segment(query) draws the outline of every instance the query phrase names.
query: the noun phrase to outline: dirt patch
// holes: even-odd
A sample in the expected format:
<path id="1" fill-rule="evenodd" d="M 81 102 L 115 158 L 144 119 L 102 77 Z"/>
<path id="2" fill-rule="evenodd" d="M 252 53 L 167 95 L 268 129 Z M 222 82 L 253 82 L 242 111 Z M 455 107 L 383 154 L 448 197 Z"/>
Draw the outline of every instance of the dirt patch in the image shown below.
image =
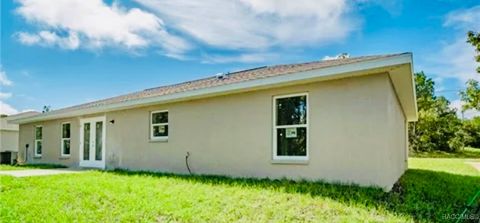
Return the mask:
<path id="1" fill-rule="evenodd" d="M 43 176 L 61 174 L 68 174 L 79 173 L 83 172 L 83 170 L 77 169 L 32 169 L 30 170 L 10 170 L 0 171 L 0 175 L 8 175 L 16 177 L 22 177 L 39 176 Z"/>
<path id="2" fill-rule="evenodd" d="M 476 169 L 479 171 L 480 171 L 480 162 L 466 162 L 471 165 Z"/>

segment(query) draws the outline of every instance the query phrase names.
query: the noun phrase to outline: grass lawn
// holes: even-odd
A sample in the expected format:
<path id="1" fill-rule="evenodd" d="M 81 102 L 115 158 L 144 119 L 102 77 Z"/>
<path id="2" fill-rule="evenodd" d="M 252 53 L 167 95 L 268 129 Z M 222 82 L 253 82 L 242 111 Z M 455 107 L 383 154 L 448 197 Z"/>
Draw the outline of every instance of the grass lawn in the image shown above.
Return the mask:
<path id="1" fill-rule="evenodd" d="M 386 193 L 379 189 L 343 185 L 336 185 L 319 182 L 294 182 L 286 180 L 269 180 L 237 179 L 209 176 L 187 176 L 141 172 L 114 171 L 110 172 L 91 171 L 81 174 L 18 178 L 7 176 L 0 176 L 0 222 L 7 222 L 198 222 L 290 222 L 294 221 L 311 222 L 453 222 L 447 216 L 463 212 L 464 206 L 480 187 L 480 174 L 459 159 L 434 159 L 412 158 L 410 162 L 412 166 L 400 180 L 398 184 L 392 192 Z"/>

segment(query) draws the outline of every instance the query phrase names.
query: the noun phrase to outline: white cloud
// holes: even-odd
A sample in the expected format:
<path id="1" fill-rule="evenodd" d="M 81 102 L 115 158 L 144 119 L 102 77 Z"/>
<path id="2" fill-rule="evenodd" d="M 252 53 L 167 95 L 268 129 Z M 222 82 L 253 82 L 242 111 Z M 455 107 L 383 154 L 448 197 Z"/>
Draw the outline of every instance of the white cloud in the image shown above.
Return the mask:
<path id="1" fill-rule="evenodd" d="M 10 115 L 18 113 L 18 110 L 17 110 L 8 104 L 2 101 L 0 101 L 0 114 L 3 114 Z"/>
<path id="2" fill-rule="evenodd" d="M 443 42 L 441 47 L 425 58 L 428 63 L 427 71 L 438 75 L 437 78 L 454 78 L 460 80 L 461 82 L 465 82 L 469 79 L 473 79 L 480 80 L 480 75 L 476 71 L 476 67 L 480 65 L 475 61 L 474 57 L 476 53 L 473 46 L 466 42 L 467 38 L 466 33 L 470 30 L 480 30 L 480 6 L 453 11 L 446 15 L 443 24 L 445 28 L 450 28 L 454 30 L 452 33 L 455 38 L 455 40 Z"/>
<path id="3" fill-rule="evenodd" d="M 37 44 L 41 42 L 40 36 L 39 35 L 22 32 L 18 32 L 20 33 L 17 33 L 17 37 L 20 42 L 26 45 L 32 45 Z"/>
<path id="4" fill-rule="evenodd" d="M 450 26 L 463 30 L 479 30 L 480 28 L 480 6 L 476 6 L 471 8 L 465 9 L 456 10 L 449 13 L 447 15 L 444 22 L 444 26 Z"/>
<path id="5" fill-rule="evenodd" d="M 429 56 L 427 60 L 430 64 L 428 72 L 436 73 L 438 75 L 437 78 L 454 78 L 458 79 L 463 83 L 469 79 L 473 79 L 480 80 L 480 75 L 476 72 L 476 68 L 479 64 L 475 62 L 474 55 L 475 57 L 475 49 L 470 44 L 466 43 L 466 35 L 464 35 L 451 42 L 443 45 L 436 53 Z"/>
<path id="6" fill-rule="evenodd" d="M 82 47 L 90 49 L 97 49 L 118 46 L 122 48 L 134 50 L 149 47 L 156 47 L 166 54 L 171 55 L 180 55 L 186 51 L 190 47 L 188 43 L 182 39 L 169 33 L 165 28 L 163 21 L 158 17 L 153 14 L 137 8 L 126 9 L 115 3 L 108 5 L 101 0 L 44 0 L 40 1 L 34 0 L 17 0 L 20 5 L 15 12 L 39 28 L 38 32 L 31 33 L 23 32 L 18 32 L 16 35 L 19 41 L 27 45 L 55 46 L 66 49 L 77 49 Z"/>
<path id="7" fill-rule="evenodd" d="M 0 114 L 5 114 L 9 115 L 17 113 L 18 111 L 14 108 L 8 104 L 2 101 L 3 100 L 10 98 L 12 95 L 13 94 L 9 93 L 0 92 Z M 14 83 L 8 79 L 6 73 L 3 69 L 1 65 L 0 66 L 0 89 L 2 89 L 2 86 L 10 86 Z"/>
<path id="8" fill-rule="evenodd" d="M 457 111 L 457 116 L 461 118 L 470 119 L 476 116 L 480 116 L 480 111 L 475 110 L 471 109 L 464 111 L 462 115 L 462 107 L 464 104 L 464 102 L 460 100 L 453 100 L 455 101 L 451 101 L 450 107 L 456 109 Z"/>
<path id="9" fill-rule="evenodd" d="M 274 58 L 278 58 L 278 54 L 268 53 L 241 53 L 243 54 L 226 56 L 224 55 L 204 55 L 203 58 L 202 62 L 205 63 L 231 63 L 235 62 L 248 63 L 258 63 L 263 62 L 274 59 Z"/>
<path id="10" fill-rule="evenodd" d="M 5 71 L 3 69 L 1 65 L 0 66 L 0 86 L 10 86 L 14 83 L 10 80 L 9 80 L 7 76 Z"/>
<path id="11" fill-rule="evenodd" d="M 295 46 L 313 44 L 319 45 L 342 40 L 351 32 L 357 28 L 358 24 L 351 13 L 346 0 L 325 0 L 320 2 L 316 0 L 299 0 L 295 1 L 285 0 L 266 0 L 262 1 L 248 0 L 239 0 L 227 1 L 221 0 L 187 1 L 166 0 L 162 1 L 146 0 L 136 0 L 137 2 L 154 11 L 161 17 L 165 19 L 167 25 L 186 34 L 196 40 L 211 46 L 229 49 L 246 49 L 253 50 L 265 49 L 276 46 L 281 47 Z"/>
<path id="12" fill-rule="evenodd" d="M 11 97 L 12 95 L 12 93 L 10 93 L 6 92 L 8 93 L 0 92 L 0 100 L 5 99 L 7 99 Z"/>
<path id="13" fill-rule="evenodd" d="M 361 28 L 362 18 L 357 15 L 363 5 L 379 5 L 389 11 L 401 9 L 398 4 L 383 0 L 299 0 L 295 1 L 287 0 L 233 0 L 229 1 L 219 0 L 189 1 L 163 0 L 133 0 L 143 6 L 140 8 L 122 6 L 115 0 L 111 4 L 104 0 L 17 0 L 19 4 L 16 13 L 35 26 L 37 31 L 20 30 L 14 36 L 24 45 L 36 45 L 73 50 L 84 48 L 94 50 L 109 47 L 115 48 L 119 47 L 134 53 L 147 48 L 154 48 L 166 56 L 178 59 L 192 59 L 185 54 L 192 51 L 195 45 L 204 45 L 217 49 L 228 50 L 228 54 L 205 55 L 211 52 L 200 52 L 198 58 L 204 62 L 223 63 L 238 60 L 235 62 L 263 62 L 274 57 L 270 55 L 273 51 L 300 50 L 309 46 L 319 46 L 342 41 L 350 34 Z"/>
<path id="14" fill-rule="evenodd" d="M 77 49 L 80 44 L 78 36 L 75 32 L 68 35 L 68 37 L 59 37 L 56 33 L 48 31 L 41 31 L 37 34 L 33 34 L 24 32 L 18 32 L 17 34 L 18 40 L 22 43 L 26 45 L 33 45 L 37 44 L 45 46 L 58 46 L 64 49 Z"/>
<path id="15" fill-rule="evenodd" d="M 39 112 L 37 110 L 33 109 L 25 109 L 21 111 L 20 112 L 20 113 L 31 112 Z"/>

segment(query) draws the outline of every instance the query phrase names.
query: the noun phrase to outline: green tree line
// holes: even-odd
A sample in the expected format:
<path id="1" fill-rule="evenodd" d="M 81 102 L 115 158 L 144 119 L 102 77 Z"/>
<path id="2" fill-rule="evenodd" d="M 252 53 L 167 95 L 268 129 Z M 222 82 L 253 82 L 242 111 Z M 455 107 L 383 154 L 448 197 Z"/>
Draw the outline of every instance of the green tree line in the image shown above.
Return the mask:
<path id="1" fill-rule="evenodd" d="M 426 76 L 424 72 L 415 73 L 416 91 L 417 95 L 418 117 L 418 121 L 409 124 L 409 135 L 410 149 L 416 152 L 424 152 L 436 150 L 451 152 L 456 152 L 467 146 L 480 148 L 480 117 L 475 117 L 472 119 L 467 119 L 463 120 L 457 116 L 456 109 L 450 107 L 450 103 L 445 97 L 435 95 L 435 82 L 430 78 Z"/>
<path id="2" fill-rule="evenodd" d="M 435 82 L 423 72 L 415 73 L 415 80 L 417 97 L 418 113 L 418 121 L 409 124 L 409 135 L 410 149 L 414 152 L 425 152 L 437 150 L 449 152 L 456 152 L 467 146 L 480 148 L 480 117 L 475 117 L 467 120 L 461 119 L 456 115 L 456 109 L 449 107 L 450 103 L 445 97 L 435 95 Z M 478 81 L 471 79 L 466 82 L 466 89 L 460 92 L 461 99 L 465 103 L 462 107 L 462 112 L 468 109 L 480 110 L 480 85 Z M 470 31 L 467 35 L 467 42 L 471 44 L 475 49 L 477 55 L 473 59 L 480 63 L 480 34 Z M 478 67 L 476 72 L 480 73 L 480 67 Z"/>

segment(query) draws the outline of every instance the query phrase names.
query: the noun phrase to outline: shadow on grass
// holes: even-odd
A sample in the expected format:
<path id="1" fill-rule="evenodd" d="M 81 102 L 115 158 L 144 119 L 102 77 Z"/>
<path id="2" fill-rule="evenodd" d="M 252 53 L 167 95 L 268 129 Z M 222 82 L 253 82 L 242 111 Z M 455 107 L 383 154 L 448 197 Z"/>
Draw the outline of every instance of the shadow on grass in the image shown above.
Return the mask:
<path id="1" fill-rule="evenodd" d="M 405 173 L 394 187 L 393 191 L 386 193 L 379 188 L 367 187 L 362 187 L 355 185 L 346 185 L 326 183 L 319 181 L 315 182 L 307 181 L 276 180 L 244 178 L 234 178 L 222 176 L 204 175 L 183 175 L 142 171 L 136 172 L 125 170 L 116 170 L 111 172 L 120 175 L 138 175 L 179 179 L 192 182 L 213 185 L 225 185 L 249 188 L 258 188 L 272 190 L 287 193 L 292 193 L 307 194 L 313 197 L 327 197 L 342 203 L 349 205 L 359 205 L 374 208 L 382 208 L 401 215 L 411 216 L 415 221 L 426 222 L 451 222 L 455 221 L 455 217 L 465 209 L 467 203 L 480 187 L 480 177 L 466 176 L 434 171 L 410 169 Z M 479 200 L 472 209 L 480 206 Z"/>

